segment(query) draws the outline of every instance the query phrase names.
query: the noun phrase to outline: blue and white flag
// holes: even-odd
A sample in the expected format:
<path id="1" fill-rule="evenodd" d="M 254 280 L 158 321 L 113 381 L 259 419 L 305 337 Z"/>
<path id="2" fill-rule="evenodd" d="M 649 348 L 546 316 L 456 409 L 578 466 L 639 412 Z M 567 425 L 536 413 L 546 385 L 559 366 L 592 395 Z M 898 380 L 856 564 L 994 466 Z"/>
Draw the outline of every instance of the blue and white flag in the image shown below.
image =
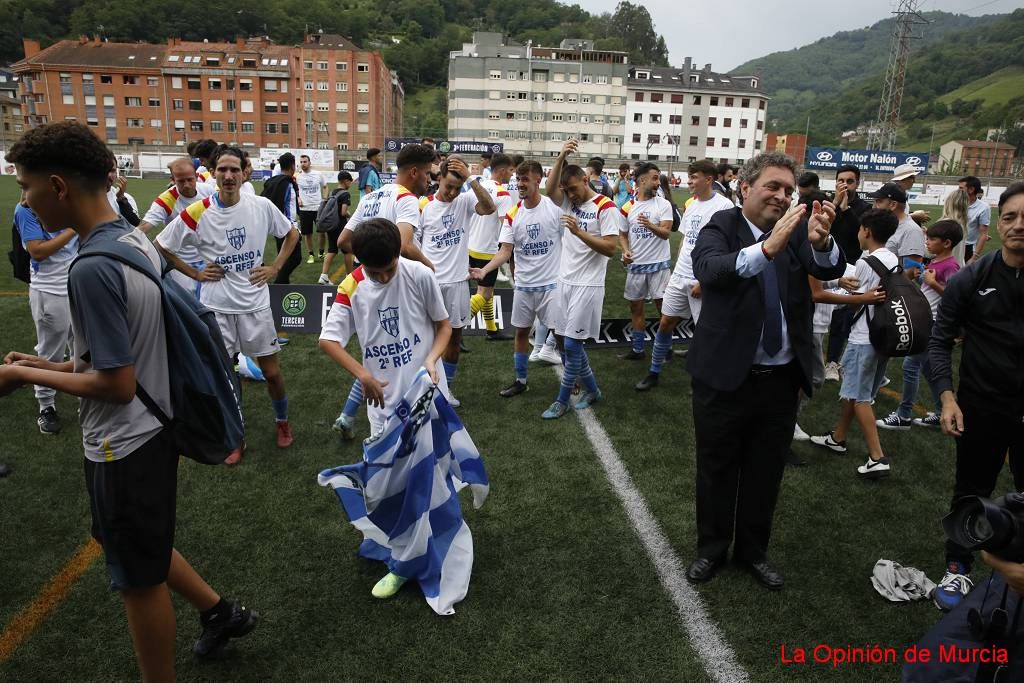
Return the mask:
<path id="1" fill-rule="evenodd" d="M 489 482 L 479 452 L 451 406 L 430 379 L 426 371 L 421 369 L 378 435 L 364 441 L 362 462 L 325 470 L 318 475 L 318 484 L 333 487 L 351 523 L 365 536 L 358 551 L 361 556 L 385 562 L 392 573 L 418 581 L 429 606 L 440 615 L 454 614 L 453 605 L 467 595 L 473 562 L 473 545 L 471 533 L 463 518 L 457 492 L 468 485 L 473 493 L 474 508 L 480 508 L 489 493 Z"/>

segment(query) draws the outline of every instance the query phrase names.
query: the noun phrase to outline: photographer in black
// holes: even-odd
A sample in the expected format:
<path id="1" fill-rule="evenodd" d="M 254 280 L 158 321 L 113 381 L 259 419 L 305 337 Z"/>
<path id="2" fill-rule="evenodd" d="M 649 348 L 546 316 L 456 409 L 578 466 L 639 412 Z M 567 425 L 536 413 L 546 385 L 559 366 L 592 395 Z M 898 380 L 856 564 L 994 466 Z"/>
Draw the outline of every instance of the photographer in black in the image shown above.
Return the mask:
<path id="1" fill-rule="evenodd" d="M 1005 460 L 1009 461 L 1016 491 L 1024 491 L 1024 183 L 1016 182 L 999 197 L 997 226 L 1003 244 L 1000 250 L 987 253 L 948 281 L 928 345 L 935 386 L 942 399 L 941 427 L 944 433 L 956 437 L 956 469 L 951 514 L 942 522 L 949 537 L 946 544 L 947 574 L 933 592 L 933 600 L 939 608 L 953 610 L 918 643 L 933 656 L 929 664 L 907 664 L 903 671 L 903 683 L 933 681 L 996 682 L 1024 680 L 1024 626 L 1021 622 L 1024 587 L 1024 494 L 1012 493 L 996 501 L 989 501 Z M 982 558 L 996 570 L 988 580 L 964 598 L 971 584 L 967 576 L 973 564 L 972 548 L 987 549 Z M 953 394 L 952 348 L 962 329 L 963 339 L 959 391 Z"/>

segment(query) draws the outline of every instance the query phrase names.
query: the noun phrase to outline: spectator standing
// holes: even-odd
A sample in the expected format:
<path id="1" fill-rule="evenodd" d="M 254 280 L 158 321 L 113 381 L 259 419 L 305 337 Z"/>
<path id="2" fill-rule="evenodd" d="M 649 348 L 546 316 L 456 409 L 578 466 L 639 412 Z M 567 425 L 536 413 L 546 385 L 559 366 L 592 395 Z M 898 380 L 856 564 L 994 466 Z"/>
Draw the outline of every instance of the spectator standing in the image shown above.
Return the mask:
<path id="1" fill-rule="evenodd" d="M 959 188 L 966 192 L 969 202 L 967 212 L 966 235 L 965 259 L 969 263 L 982 253 L 989 237 L 988 233 L 992 208 L 981 198 L 982 192 L 982 186 L 979 178 L 972 176 L 966 176 L 958 180 Z"/>

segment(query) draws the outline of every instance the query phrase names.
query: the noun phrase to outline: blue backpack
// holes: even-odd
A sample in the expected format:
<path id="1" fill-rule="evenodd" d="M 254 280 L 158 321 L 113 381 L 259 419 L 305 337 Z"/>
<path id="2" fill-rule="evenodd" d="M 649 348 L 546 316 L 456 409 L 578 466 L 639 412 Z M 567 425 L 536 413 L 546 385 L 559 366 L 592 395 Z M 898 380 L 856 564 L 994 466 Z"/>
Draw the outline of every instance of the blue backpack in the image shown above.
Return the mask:
<path id="1" fill-rule="evenodd" d="M 147 276 L 160 287 L 167 345 L 168 375 L 173 418 L 166 414 L 140 384 L 136 386 L 137 396 L 172 435 L 180 454 L 204 464 L 220 464 L 242 443 L 244 428 L 240 405 L 240 392 L 232 365 L 227 355 L 215 314 L 201 304 L 171 279 L 162 279 L 146 256 L 135 247 L 118 241 L 108 241 L 94 246 L 88 243 L 82 247 L 72 267 L 83 258 L 106 256 L 122 263 Z"/>

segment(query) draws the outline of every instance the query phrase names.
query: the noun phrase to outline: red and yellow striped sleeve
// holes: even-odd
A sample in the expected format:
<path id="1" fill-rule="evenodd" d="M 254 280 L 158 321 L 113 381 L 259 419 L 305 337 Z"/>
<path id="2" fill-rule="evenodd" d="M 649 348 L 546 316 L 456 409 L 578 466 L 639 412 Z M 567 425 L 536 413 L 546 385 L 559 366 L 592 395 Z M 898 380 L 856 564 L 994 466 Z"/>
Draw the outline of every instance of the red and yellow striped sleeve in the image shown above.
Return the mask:
<path id="1" fill-rule="evenodd" d="M 359 283 L 365 279 L 365 273 L 363 267 L 359 266 L 342 281 L 338 287 L 335 302 L 351 307 L 351 298 L 354 294 L 357 288 Z"/>

